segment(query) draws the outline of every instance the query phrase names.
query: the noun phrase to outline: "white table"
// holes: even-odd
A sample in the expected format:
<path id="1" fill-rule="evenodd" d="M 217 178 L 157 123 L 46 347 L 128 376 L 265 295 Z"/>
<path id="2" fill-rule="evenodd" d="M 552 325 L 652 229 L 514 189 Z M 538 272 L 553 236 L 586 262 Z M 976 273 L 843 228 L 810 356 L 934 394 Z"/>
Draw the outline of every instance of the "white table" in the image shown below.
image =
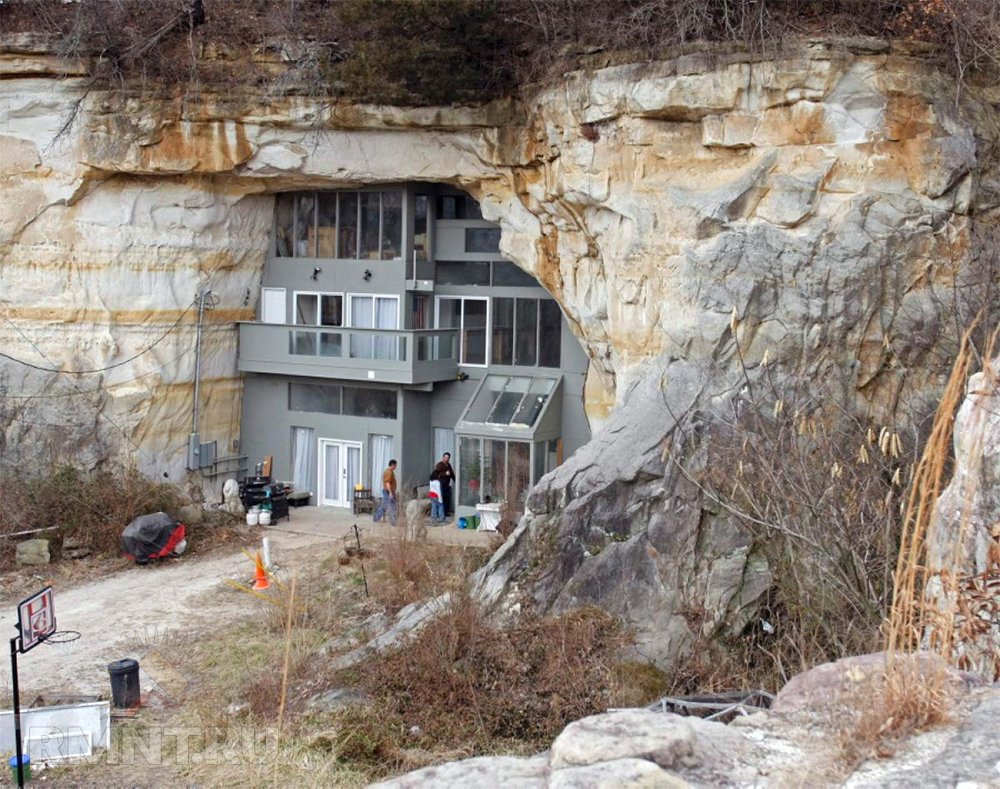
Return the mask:
<path id="1" fill-rule="evenodd" d="M 497 531 L 501 517 L 501 503 L 484 503 L 476 505 L 476 509 L 480 519 L 479 526 L 479 531 Z"/>

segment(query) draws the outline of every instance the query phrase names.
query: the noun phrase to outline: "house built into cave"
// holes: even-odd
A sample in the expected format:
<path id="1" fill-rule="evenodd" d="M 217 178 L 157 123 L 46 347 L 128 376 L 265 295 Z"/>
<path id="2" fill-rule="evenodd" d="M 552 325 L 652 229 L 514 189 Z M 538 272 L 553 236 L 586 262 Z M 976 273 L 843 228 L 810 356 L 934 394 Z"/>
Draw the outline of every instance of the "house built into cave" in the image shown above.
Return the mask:
<path id="1" fill-rule="evenodd" d="M 399 459 L 398 476 L 407 487 L 425 484 L 436 459 L 451 451 L 457 476 L 455 492 L 457 515 L 471 514 L 481 501 L 512 500 L 591 438 L 582 396 L 588 360 L 568 327 L 557 303 L 534 279 L 499 254 L 500 226 L 483 219 L 476 201 L 462 192 L 438 185 L 413 183 L 346 190 L 283 193 L 277 196 L 271 246 L 264 268 L 257 320 L 240 324 L 239 367 L 245 378 L 241 434 L 242 450 L 251 457 L 274 456 L 273 474 L 313 492 L 317 505 L 349 507 L 356 486 L 376 489 L 389 458 Z"/>

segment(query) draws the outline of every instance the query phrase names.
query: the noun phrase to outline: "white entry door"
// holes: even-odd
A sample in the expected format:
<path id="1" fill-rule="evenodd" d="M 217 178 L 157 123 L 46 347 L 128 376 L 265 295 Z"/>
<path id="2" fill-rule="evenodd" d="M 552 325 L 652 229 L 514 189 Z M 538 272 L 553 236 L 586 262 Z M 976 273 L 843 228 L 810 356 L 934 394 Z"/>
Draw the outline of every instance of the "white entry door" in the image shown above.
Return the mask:
<path id="1" fill-rule="evenodd" d="M 265 323 L 280 324 L 286 323 L 286 288 L 275 288 L 263 287 L 262 294 L 261 321 Z"/>
<path id="2" fill-rule="evenodd" d="M 319 504 L 323 506 L 350 507 L 355 485 L 361 481 L 362 455 L 362 444 L 354 442 L 348 442 L 329 439 L 319 439 Z"/>

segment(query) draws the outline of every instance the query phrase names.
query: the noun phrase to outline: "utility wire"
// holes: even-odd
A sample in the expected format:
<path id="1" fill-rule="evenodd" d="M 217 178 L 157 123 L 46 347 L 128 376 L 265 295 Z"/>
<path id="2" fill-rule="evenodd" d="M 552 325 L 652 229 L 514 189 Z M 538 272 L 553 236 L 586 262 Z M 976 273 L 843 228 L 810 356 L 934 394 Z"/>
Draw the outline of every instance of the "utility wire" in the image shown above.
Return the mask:
<path id="1" fill-rule="evenodd" d="M 105 367 L 88 370 L 80 370 L 74 371 L 36 365 L 14 357 L 0 351 L 0 356 L 9 360 L 27 367 L 45 372 L 60 374 L 74 375 L 93 374 L 108 371 L 128 364 L 150 351 L 174 331 L 194 305 L 189 304 L 170 328 L 154 342 L 138 353 L 127 359 Z M 22 338 L 29 342 L 46 361 L 50 361 L 24 333 L 19 327 L 4 315 L 4 320 L 20 334 Z"/>
<path id="2" fill-rule="evenodd" d="M 13 395 L 5 394 L 2 399 L 16 400 L 56 399 L 81 396 L 111 391 L 115 389 L 138 381 L 146 377 L 155 375 L 194 351 L 193 347 L 185 350 L 161 366 L 135 377 L 126 380 L 99 386 L 92 389 L 81 389 L 76 391 L 44 394 Z"/>

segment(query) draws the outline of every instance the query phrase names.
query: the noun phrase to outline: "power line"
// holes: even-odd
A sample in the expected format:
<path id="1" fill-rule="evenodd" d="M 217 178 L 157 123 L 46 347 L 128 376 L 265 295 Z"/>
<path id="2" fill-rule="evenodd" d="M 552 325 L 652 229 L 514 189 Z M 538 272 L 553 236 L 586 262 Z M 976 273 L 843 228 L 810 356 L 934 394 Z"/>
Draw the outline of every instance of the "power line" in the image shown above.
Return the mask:
<path id="1" fill-rule="evenodd" d="M 80 370 L 76 371 L 51 368 L 33 364 L 9 355 L 0 351 L 0 356 L 21 365 L 44 372 L 59 374 L 76 375 L 91 374 L 105 372 L 130 363 L 153 349 L 175 330 L 193 306 L 189 304 L 175 322 L 154 342 L 138 353 L 127 359 L 105 367 L 88 370 Z M 32 345 L 42 358 L 50 361 L 24 333 L 21 329 L 4 315 L 4 320 L 28 342 Z"/>
<path id="2" fill-rule="evenodd" d="M 96 394 L 109 391 L 138 381 L 142 379 L 156 374 L 193 352 L 194 348 L 188 348 L 164 364 L 150 371 L 126 380 L 99 386 L 92 389 L 82 389 L 72 392 L 67 392 L 44 394 L 13 395 L 9 394 L 4 395 L 2 399 L 15 400 L 56 399 Z"/>

